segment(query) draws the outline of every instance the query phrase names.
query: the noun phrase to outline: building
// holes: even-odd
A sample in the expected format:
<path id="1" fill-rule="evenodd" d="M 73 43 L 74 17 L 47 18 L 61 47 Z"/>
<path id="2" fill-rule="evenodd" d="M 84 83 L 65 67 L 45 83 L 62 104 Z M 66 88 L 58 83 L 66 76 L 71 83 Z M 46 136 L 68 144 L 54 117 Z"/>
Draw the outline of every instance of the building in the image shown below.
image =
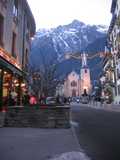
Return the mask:
<path id="1" fill-rule="evenodd" d="M 64 84 L 58 84 L 56 88 L 56 96 L 60 95 L 58 96 L 64 96 Z"/>
<path id="2" fill-rule="evenodd" d="M 80 96 L 80 78 L 79 74 L 78 74 L 74 71 L 72 71 L 67 77 L 65 80 L 64 85 L 64 96 L 67 97 L 73 97 Z"/>
<path id="3" fill-rule="evenodd" d="M 80 70 L 80 74 L 78 74 L 74 71 L 71 72 L 67 77 L 64 83 L 64 95 L 67 97 L 71 97 L 80 96 L 86 92 L 88 94 L 90 94 L 92 86 L 91 84 L 90 71 L 90 70 L 87 64 L 87 57 L 85 56 L 87 56 L 85 53 L 81 55 L 82 61 L 82 66 Z"/>
<path id="4" fill-rule="evenodd" d="M 90 70 L 87 64 L 87 56 L 84 52 L 84 54 L 82 54 L 82 67 L 80 71 L 80 77 L 81 81 L 80 79 L 81 83 L 80 81 L 81 85 L 80 84 L 81 87 L 81 91 L 82 95 L 86 90 L 87 94 L 90 94 L 91 90 L 91 81 L 90 74 Z"/>
<path id="5" fill-rule="evenodd" d="M 5 104 L 8 100 L 9 98 L 10 92 L 14 90 L 17 94 L 17 104 L 21 104 L 20 103 L 22 88 L 25 84 L 23 83 L 24 81 L 28 60 L 28 59 L 30 48 L 31 36 L 32 38 L 35 33 L 35 22 L 32 14 L 28 4 L 26 0 L 0 0 L 0 107 Z"/>
<path id="6" fill-rule="evenodd" d="M 105 74 L 107 87 L 111 88 L 111 94 L 113 95 L 113 99 L 114 103 L 120 103 L 120 0 L 112 0 L 111 11 L 112 17 L 108 32 L 107 47 L 109 51 L 111 54 L 107 56 L 106 56 L 105 60 L 104 67 Z"/>

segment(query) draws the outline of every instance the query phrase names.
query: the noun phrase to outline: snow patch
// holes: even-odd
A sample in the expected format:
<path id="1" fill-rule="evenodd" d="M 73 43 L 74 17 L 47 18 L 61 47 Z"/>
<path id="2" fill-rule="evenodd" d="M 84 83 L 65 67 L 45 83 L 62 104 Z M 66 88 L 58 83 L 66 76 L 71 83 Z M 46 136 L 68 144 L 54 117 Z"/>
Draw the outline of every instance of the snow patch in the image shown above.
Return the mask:
<path id="1" fill-rule="evenodd" d="M 97 31 L 103 33 L 107 33 L 108 29 L 108 27 L 106 26 L 98 25 L 97 27 Z"/>
<path id="2" fill-rule="evenodd" d="M 78 123 L 74 121 L 70 121 L 70 124 L 75 127 L 78 127 L 79 124 Z"/>
<path id="3" fill-rule="evenodd" d="M 70 48 L 66 41 L 60 36 L 59 35 L 59 39 L 64 43 L 67 48 Z"/>
<path id="4" fill-rule="evenodd" d="M 60 155 L 55 156 L 54 158 L 48 160 L 90 160 L 90 158 L 86 155 L 84 154 L 86 153 L 73 151 L 71 152 L 63 153 Z"/>
<path id="5" fill-rule="evenodd" d="M 58 51 L 57 48 L 56 39 L 55 41 L 54 37 L 52 37 L 53 45 L 56 52 Z"/>

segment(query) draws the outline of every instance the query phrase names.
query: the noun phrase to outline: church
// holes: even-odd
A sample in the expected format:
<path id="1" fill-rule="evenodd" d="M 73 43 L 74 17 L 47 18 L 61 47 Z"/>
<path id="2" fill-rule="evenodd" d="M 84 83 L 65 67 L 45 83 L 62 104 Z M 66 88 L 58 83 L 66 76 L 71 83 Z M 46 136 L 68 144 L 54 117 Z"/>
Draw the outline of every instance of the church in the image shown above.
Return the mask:
<path id="1" fill-rule="evenodd" d="M 73 97 L 80 96 L 86 92 L 88 94 L 90 94 L 92 86 L 91 85 L 90 70 L 87 64 L 87 54 L 83 53 L 81 56 L 82 62 L 82 66 L 80 70 L 80 74 L 76 73 L 78 72 L 73 71 L 69 74 L 68 75 L 64 82 L 64 96 L 67 97 Z"/>

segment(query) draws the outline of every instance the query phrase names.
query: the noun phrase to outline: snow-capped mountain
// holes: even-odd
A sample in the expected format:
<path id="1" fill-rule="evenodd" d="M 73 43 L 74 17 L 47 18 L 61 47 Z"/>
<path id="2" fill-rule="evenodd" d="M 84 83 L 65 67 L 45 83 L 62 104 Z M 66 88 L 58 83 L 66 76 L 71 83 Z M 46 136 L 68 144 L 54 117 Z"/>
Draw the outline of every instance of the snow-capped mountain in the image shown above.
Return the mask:
<path id="1" fill-rule="evenodd" d="M 62 64 L 65 63 L 64 56 L 65 53 L 73 53 L 85 51 L 86 52 L 94 52 L 104 50 L 107 28 L 106 26 L 98 25 L 87 25 L 84 23 L 77 20 L 74 20 L 73 22 L 67 25 L 59 26 L 57 28 L 47 29 L 40 29 L 36 34 L 33 42 L 32 45 L 30 60 L 34 67 L 35 66 L 39 67 L 40 64 L 42 64 L 43 60 L 49 61 L 54 59 L 59 62 L 58 63 Z M 98 42 L 96 45 L 96 41 Z M 74 65 L 73 68 L 74 70 Z M 95 43 L 95 47 L 94 45 Z"/>

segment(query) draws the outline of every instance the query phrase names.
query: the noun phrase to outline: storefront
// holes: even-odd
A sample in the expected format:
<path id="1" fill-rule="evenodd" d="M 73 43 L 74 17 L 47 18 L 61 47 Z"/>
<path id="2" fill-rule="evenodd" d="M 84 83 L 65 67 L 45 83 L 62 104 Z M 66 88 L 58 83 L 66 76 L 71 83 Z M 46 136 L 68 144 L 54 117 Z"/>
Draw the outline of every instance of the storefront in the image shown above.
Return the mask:
<path id="1" fill-rule="evenodd" d="M 8 53 L 2 49 L 0 49 L 0 107 L 9 105 L 10 101 L 10 97 L 11 95 L 15 97 L 15 101 L 16 105 L 20 105 L 22 100 L 22 88 L 24 85 L 23 83 L 24 75 L 20 66 L 18 65 L 16 60 L 8 55 Z"/>

